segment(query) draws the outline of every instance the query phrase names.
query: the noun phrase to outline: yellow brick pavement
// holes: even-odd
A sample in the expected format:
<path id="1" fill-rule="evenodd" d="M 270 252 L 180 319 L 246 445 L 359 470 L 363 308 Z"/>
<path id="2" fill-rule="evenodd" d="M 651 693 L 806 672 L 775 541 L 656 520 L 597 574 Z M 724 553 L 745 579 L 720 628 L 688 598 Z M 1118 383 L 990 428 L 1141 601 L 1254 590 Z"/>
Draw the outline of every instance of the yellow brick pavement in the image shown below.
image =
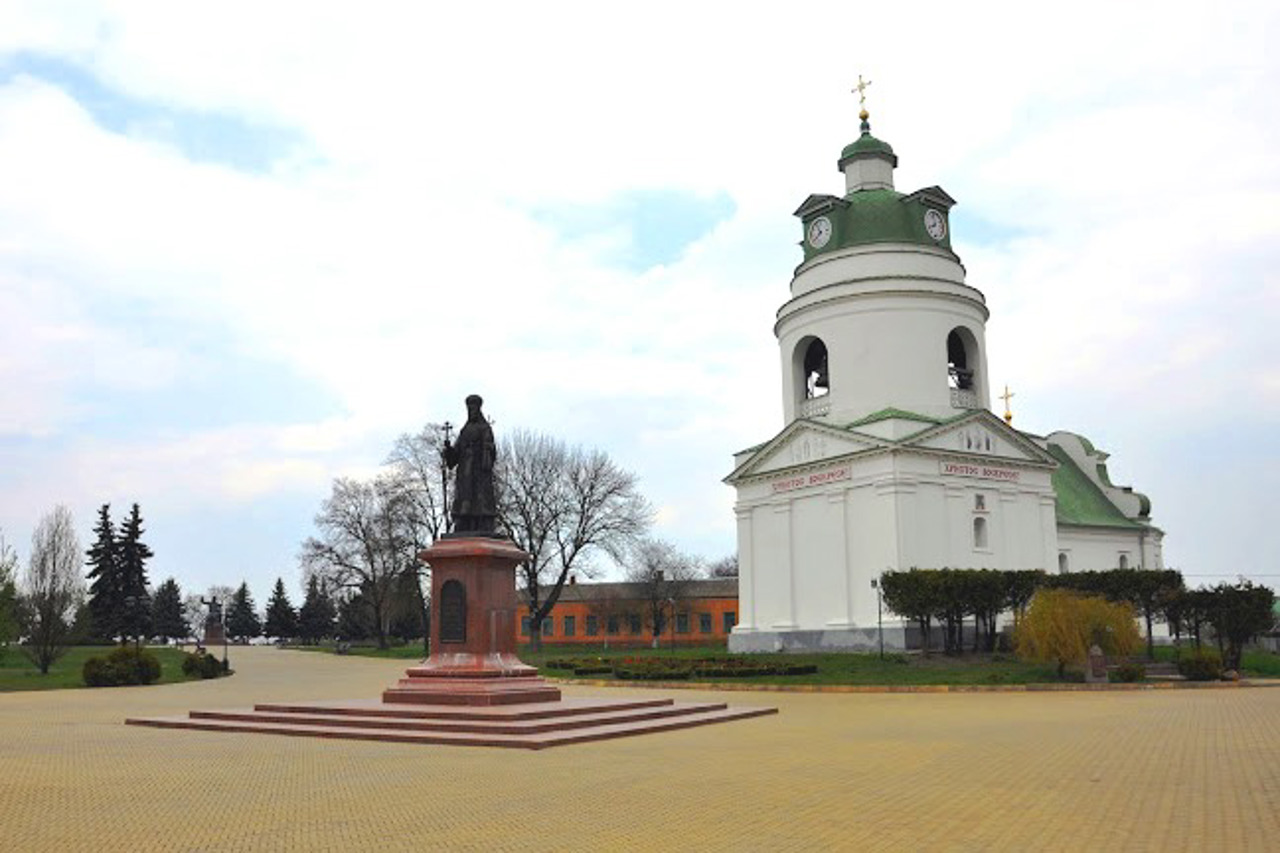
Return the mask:
<path id="1" fill-rule="evenodd" d="M 172 714 L 195 708 L 246 706 L 257 700 L 373 698 L 399 675 L 405 663 L 262 649 L 232 650 L 239 674 L 228 680 L 167 686 L 0 695 L 0 849 L 77 851 L 582 850 L 1280 850 L 1280 689 L 1042 694 L 883 694 L 689 693 L 675 696 L 780 707 L 779 715 L 702 728 L 535 752 L 174 731 L 123 726 L 125 716 Z M 573 687 L 569 695 L 602 692 Z"/>

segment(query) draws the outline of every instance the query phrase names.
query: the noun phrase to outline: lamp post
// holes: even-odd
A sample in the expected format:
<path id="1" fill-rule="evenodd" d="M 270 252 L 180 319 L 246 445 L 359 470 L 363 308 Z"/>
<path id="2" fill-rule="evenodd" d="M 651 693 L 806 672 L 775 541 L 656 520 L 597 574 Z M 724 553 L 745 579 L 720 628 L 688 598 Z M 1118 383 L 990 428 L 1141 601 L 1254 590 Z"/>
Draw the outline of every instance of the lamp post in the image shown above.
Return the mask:
<path id="1" fill-rule="evenodd" d="M 877 621 L 879 652 L 879 656 L 883 661 L 884 655 L 883 626 L 882 623 L 882 594 L 878 579 L 873 578 L 870 582 L 871 587 L 876 590 L 877 600 Z"/>
<path id="2" fill-rule="evenodd" d="M 138 598 L 133 595 L 127 595 L 123 601 L 125 608 L 126 630 L 134 634 L 135 642 L 135 657 L 134 666 L 136 675 L 141 683 L 140 644 L 140 633 L 139 620 L 137 612 Z"/>
<path id="3" fill-rule="evenodd" d="M 222 635 L 224 650 L 222 665 L 224 674 L 229 672 L 228 647 L 228 641 L 226 625 L 226 610 L 224 607 L 222 613 L 222 622 L 223 628 Z"/>

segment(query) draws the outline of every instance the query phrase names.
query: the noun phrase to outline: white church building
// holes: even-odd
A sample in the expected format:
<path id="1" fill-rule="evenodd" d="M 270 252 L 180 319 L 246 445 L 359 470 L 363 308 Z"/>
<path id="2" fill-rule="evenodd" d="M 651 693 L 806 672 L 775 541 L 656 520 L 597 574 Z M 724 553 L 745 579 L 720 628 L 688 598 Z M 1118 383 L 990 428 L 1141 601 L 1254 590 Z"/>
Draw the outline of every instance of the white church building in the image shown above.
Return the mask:
<path id="1" fill-rule="evenodd" d="M 1021 431 L 993 413 L 984 333 L 989 310 L 982 292 L 965 281 L 965 269 L 951 247 L 949 212 L 955 201 L 937 185 L 904 194 L 893 188 L 897 157 L 890 146 L 872 136 L 864 109 L 860 137 L 844 149 L 837 165 L 846 178 L 844 195 L 810 195 L 794 214 L 802 221 L 804 255 L 773 325 L 780 349 L 784 426 L 772 439 L 738 453 L 726 482 L 736 489 L 740 621 L 729 638 L 731 651 L 867 649 L 877 645 L 877 591 L 872 584 L 884 571 L 923 568 L 1041 569 L 1056 572 L 1132 567 L 1163 568 L 1160 530 L 1152 525 L 1147 497 L 1109 482 L 1104 454 L 1070 431 L 1040 436 Z M 885 612 L 884 645 L 901 649 L 916 644 L 913 626 Z"/>

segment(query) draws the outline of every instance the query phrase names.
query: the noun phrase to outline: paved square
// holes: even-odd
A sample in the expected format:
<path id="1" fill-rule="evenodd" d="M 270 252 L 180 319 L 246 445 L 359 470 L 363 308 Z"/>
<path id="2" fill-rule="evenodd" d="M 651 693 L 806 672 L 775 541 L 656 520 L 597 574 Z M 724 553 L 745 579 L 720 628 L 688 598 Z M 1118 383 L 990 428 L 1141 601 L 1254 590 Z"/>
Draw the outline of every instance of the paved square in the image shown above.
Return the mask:
<path id="1" fill-rule="evenodd" d="M 231 650 L 239 674 L 228 680 L 176 685 L 0 695 L 0 849 L 17 851 L 298 850 L 904 850 L 929 847 L 966 850 L 1269 850 L 1280 840 L 1280 689 L 1022 694 L 842 694 L 732 693 L 734 704 L 777 705 L 780 714 L 723 725 L 535 752 L 161 730 L 124 726 L 125 716 L 247 705 L 255 701 L 374 697 L 397 678 L 407 663 L 254 648 Z M 680 690 L 678 699 L 715 699 L 718 694 Z M 567 697 L 603 692 L 568 687 Z"/>

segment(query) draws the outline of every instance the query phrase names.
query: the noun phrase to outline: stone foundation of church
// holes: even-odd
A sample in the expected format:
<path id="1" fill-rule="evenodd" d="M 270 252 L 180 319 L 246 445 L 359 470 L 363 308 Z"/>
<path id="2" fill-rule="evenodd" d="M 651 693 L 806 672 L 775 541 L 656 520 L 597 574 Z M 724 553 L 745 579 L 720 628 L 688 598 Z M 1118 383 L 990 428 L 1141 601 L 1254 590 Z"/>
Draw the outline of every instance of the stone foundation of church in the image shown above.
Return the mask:
<path id="1" fill-rule="evenodd" d="M 877 652 L 880 647 L 880 630 L 875 626 L 868 628 L 857 627 L 810 630 L 755 630 L 747 632 L 734 631 L 728 638 L 728 650 L 733 653 L 762 653 L 857 652 Z M 919 631 L 913 627 L 896 623 L 883 626 L 883 641 L 885 650 L 902 651 L 920 647 Z"/>

